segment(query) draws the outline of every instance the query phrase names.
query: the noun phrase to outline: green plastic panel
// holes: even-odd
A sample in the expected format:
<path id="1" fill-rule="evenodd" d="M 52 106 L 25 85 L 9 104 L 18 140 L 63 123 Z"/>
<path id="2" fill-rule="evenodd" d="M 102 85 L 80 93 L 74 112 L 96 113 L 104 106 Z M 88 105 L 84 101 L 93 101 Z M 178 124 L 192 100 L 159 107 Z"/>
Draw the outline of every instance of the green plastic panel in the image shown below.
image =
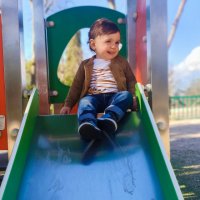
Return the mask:
<path id="1" fill-rule="evenodd" d="M 120 30 L 121 34 L 121 41 L 123 46 L 120 52 L 122 56 L 126 57 L 127 53 L 126 40 L 126 24 L 118 24 L 118 18 L 124 19 L 125 15 L 117 11 L 106 8 L 93 6 L 83 6 L 81 7 L 76 7 L 64 10 L 48 17 L 47 20 L 48 22 L 53 21 L 55 25 L 47 28 L 47 37 L 49 70 L 49 86 L 51 91 L 58 91 L 58 96 L 54 96 L 50 97 L 50 103 L 62 103 L 66 97 L 69 87 L 62 84 L 59 80 L 57 76 L 57 71 L 60 59 L 65 48 L 72 37 L 75 33 L 81 29 L 85 28 L 89 28 L 95 20 L 103 17 L 107 18 L 111 20 L 117 24 Z"/>
<path id="2" fill-rule="evenodd" d="M 86 166 L 82 161 L 82 155 L 88 144 L 80 140 L 77 130 L 77 115 L 71 115 L 36 116 L 38 103 L 32 99 L 28 117 L 25 116 L 24 120 L 26 125 L 21 128 L 22 133 L 17 139 L 18 143 L 13 154 L 3 182 L 3 187 L 0 192 L 4 200 L 17 199 L 21 200 L 44 199 L 80 199 L 94 200 L 107 199 L 121 199 L 125 200 L 134 199 L 142 200 L 151 199 L 181 200 L 183 198 L 171 165 L 167 157 L 151 112 L 140 86 L 138 84 L 136 92 L 139 100 L 140 111 L 136 112 L 128 113 L 121 123 L 115 140 L 101 144 L 97 152 L 93 157 L 91 162 Z"/>
<path id="3" fill-rule="evenodd" d="M 163 199 L 178 200 L 183 199 L 183 197 L 179 186 L 172 167 L 169 161 L 169 159 L 165 151 L 164 146 L 162 142 L 161 137 L 156 124 L 152 113 L 148 103 L 144 94 L 142 88 L 140 84 L 136 84 L 136 94 L 138 98 L 139 102 L 140 111 L 141 115 L 141 119 L 144 123 L 143 122 L 143 127 L 145 131 L 148 142 L 151 158 L 153 159 L 157 174 L 159 178 L 161 186 L 162 189 L 163 187 L 163 194 L 165 198 Z"/>
<path id="4" fill-rule="evenodd" d="M 0 190 L 0 199 L 3 200 L 12 200 L 16 199 L 16 197 L 20 188 L 20 184 L 23 174 L 24 169 L 32 138 L 34 131 L 36 119 L 37 114 L 38 116 L 39 108 L 39 99 L 38 90 L 34 89 L 27 105 L 22 122 L 20 128 L 12 153 L 11 157 L 9 161 L 3 181 Z"/>

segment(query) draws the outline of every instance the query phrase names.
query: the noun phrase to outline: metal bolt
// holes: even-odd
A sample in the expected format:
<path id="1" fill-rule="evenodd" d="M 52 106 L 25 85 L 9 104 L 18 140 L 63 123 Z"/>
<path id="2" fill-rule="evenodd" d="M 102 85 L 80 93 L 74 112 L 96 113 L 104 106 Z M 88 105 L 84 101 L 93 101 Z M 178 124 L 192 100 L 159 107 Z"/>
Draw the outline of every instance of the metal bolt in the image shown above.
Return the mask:
<path id="1" fill-rule="evenodd" d="M 54 27 L 55 26 L 55 22 L 53 21 L 47 21 L 46 23 L 46 27 Z"/>
<path id="2" fill-rule="evenodd" d="M 119 23 L 117 24 L 126 24 L 126 18 L 118 18 L 117 22 Z"/>
<path id="3" fill-rule="evenodd" d="M 145 44 L 147 41 L 147 39 L 146 35 L 142 37 L 142 40 Z"/>
<path id="4" fill-rule="evenodd" d="M 137 12 L 135 12 L 134 11 L 133 16 L 134 21 L 136 21 L 138 16 Z"/>
<path id="5" fill-rule="evenodd" d="M 23 92 L 23 97 L 27 99 L 31 96 L 32 90 L 30 90 L 24 89 Z"/>
<path id="6" fill-rule="evenodd" d="M 158 121 L 160 122 L 157 122 L 157 126 L 160 131 L 162 131 L 166 130 L 167 126 L 166 122 L 162 121 Z"/>
<path id="7" fill-rule="evenodd" d="M 58 91 L 54 90 L 52 91 L 50 91 L 50 96 L 58 96 Z"/>
<path id="8" fill-rule="evenodd" d="M 17 128 L 15 128 L 11 130 L 10 134 L 12 137 L 16 137 L 19 131 L 19 129 Z"/>

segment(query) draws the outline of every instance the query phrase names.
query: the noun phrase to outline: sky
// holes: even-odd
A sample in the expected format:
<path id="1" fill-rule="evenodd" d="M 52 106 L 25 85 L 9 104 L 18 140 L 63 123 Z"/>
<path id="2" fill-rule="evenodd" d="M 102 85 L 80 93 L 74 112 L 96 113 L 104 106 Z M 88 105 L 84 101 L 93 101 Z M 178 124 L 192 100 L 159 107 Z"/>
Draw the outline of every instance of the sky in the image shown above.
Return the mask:
<path id="1" fill-rule="evenodd" d="M 176 65 L 183 61 L 192 51 L 196 47 L 200 46 L 200 25 L 199 21 L 200 17 L 200 1 L 198 0 L 188 0 L 186 4 L 182 15 L 179 23 L 178 28 L 171 46 L 168 52 L 169 61 L 169 65 Z M 168 0 L 168 29 L 169 31 L 174 20 L 178 7 L 180 3 L 180 0 Z"/>
<path id="2" fill-rule="evenodd" d="M 168 54 L 169 68 L 173 67 L 184 61 L 184 60 L 192 51 L 196 47 L 200 46 L 200 25 L 199 21 L 200 17 L 200 10 L 199 12 L 200 4 L 200 0 L 188 0 L 185 7 L 183 14 L 181 17 L 178 28 L 171 46 L 169 49 Z M 31 59 L 32 54 L 31 37 L 32 39 L 31 28 L 32 26 L 30 4 L 28 0 L 23 0 L 24 10 L 24 21 L 25 55 L 26 59 Z M 107 6 L 107 0 L 96 1 L 92 0 L 57 0 L 57 4 L 56 8 L 50 10 L 50 13 L 56 12 L 56 9 L 62 9 L 65 7 L 71 7 L 83 5 L 88 5 Z M 167 0 L 168 6 L 168 33 L 170 30 L 173 22 L 179 5 L 181 0 Z M 126 1 L 122 0 L 116 0 L 116 4 L 117 10 L 121 12 L 126 13 Z M 83 37 L 87 37 L 86 33 Z"/>

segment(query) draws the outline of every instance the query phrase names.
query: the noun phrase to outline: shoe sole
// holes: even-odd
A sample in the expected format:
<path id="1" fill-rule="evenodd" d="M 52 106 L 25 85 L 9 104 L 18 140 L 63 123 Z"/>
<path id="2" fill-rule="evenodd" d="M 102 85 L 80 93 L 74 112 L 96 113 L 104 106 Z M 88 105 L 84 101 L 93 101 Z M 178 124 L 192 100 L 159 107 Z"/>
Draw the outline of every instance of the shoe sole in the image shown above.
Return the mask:
<path id="1" fill-rule="evenodd" d="M 117 125 L 115 121 L 111 119 L 104 118 L 103 120 L 103 118 L 99 118 L 98 121 L 98 127 L 102 130 L 109 134 L 111 134 L 115 133 L 117 129 Z"/>
<path id="2" fill-rule="evenodd" d="M 79 132 L 80 136 L 81 134 L 82 139 L 87 140 L 98 140 L 102 139 L 102 135 L 103 137 L 101 130 L 96 129 L 95 127 L 89 124 L 84 124 L 84 125 L 80 127 Z"/>

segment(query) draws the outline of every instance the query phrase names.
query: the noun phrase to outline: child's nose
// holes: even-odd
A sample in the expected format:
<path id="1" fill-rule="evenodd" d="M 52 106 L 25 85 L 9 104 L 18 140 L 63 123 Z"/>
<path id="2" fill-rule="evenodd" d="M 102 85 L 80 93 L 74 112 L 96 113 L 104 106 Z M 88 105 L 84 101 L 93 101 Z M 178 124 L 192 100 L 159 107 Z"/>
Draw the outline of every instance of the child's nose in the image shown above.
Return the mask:
<path id="1" fill-rule="evenodd" d="M 111 46 L 111 48 L 118 48 L 118 44 L 112 43 Z"/>

